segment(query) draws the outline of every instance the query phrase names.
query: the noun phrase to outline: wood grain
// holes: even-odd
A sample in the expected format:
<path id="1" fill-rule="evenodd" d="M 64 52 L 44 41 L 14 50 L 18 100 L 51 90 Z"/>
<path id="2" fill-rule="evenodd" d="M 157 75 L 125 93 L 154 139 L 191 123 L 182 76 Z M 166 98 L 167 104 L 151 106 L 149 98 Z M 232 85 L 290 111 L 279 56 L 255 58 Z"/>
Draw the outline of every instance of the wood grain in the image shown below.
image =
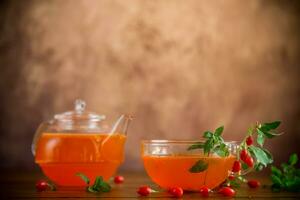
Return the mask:
<path id="1" fill-rule="evenodd" d="M 74 198 L 85 199 L 103 198 L 110 199 L 133 199 L 140 198 L 136 192 L 137 188 L 142 185 L 149 185 L 153 188 L 157 189 L 158 187 L 149 179 L 145 173 L 127 172 L 120 173 L 125 177 L 125 181 L 122 185 L 111 184 L 113 187 L 112 191 L 108 193 L 103 193 L 95 194 L 86 192 L 83 188 L 59 188 L 55 191 L 37 192 L 35 189 L 35 182 L 43 177 L 41 173 L 33 172 L 9 172 L 3 173 L 2 171 L 0 180 L 1 192 L 1 197 L 17 199 L 31 199 L 35 198 L 48 199 Z M 258 189 L 250 189 L 246 185 L 237 190 L 236 198 L 251 198 L 268 199 L 273 198 L 286 199 L 293 198 L 300 199 L 300 193 L 286 193 L 288 192 L 273 193 L 269 187 L 262 187 Z M 165 199 L 172 198 L 169 194 L 165 192 L 152 193 L 150 198 Z M 184 195 L 184 199 L 197 199 L 201 198 L 199 193 L 186 192 Z M 261 181 L 263 185 L 269 185 L 270 183 L 266 176 L 256 177 L 255 178 Z M 224 199 L 225 198 L 215 193 L 209 197 Z"/>

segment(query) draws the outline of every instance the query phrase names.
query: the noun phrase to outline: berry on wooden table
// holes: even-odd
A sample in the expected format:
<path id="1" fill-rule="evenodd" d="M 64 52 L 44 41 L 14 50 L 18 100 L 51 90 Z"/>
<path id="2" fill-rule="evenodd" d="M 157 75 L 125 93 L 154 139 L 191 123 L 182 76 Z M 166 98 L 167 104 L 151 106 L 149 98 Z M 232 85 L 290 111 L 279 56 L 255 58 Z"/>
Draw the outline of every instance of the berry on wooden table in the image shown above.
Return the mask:
<path id="1" fill-rule="evenodd" d="M 183 196 L 183 189 L 180 187 L 173 187 L 169 189 L 169 193 L 173 195 L 175 197 L 179 197 Z"/>
<path id="2" fill-rule="evenodd" d="M 114 183 L 119 184 L 123 183 L 124 181 L 124 177 L 122 176 L 115 176 L 114 179 Z"/>
<path id="3" fill-rule="evenodd" d="M 258 188 L 260 186 L 260 182 L 256 180 L 249 180 L 247 183 L 250 188 Z"/>
<path id="4" fill-rule="evenodd" d="M 200 192 L 203 197 L 208 197 L 209 195 L 210 189 L 208 187 L 204 186 L 200 188 Z"/>
<path id="5" fill-rule="evenodd" d="M 48 188 L 48 183 L 44 180 L 39 180 L 38 182 L 37 180 L 36 186 L 36 190 L 40 192 L 42 191 L 46 191 Z"/>
<path id="6" fill-rule="evenodd" d="M 137 191 L 138 194 L 142 196 L 148 196 L 151 192 L 152 191 L 150 187 L 148 186 L 143 186 L 139 187 L 139 189 Z"/>
<path id="7" fill-rule="evenodd" d="M 220 189 L 219 192 L 221 194 L 228 197 L 231 197 L 235 195 L 235 190 L 234 190 L 230 187 L 224 187 Z"/>

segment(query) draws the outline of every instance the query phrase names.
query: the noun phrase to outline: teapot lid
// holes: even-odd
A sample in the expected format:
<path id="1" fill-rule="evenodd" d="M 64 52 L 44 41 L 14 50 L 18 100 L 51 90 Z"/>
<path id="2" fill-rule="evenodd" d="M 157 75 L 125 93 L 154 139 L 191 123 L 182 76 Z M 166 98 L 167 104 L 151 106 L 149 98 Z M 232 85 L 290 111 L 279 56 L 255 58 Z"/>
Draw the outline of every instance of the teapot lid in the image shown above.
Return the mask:
<path id="1" fill-rule="evenodd" d="M 97 122 L 102 120 L 105 119 L 105 115 L 99 115 L 93 112 L 86 111 L 85 109 L 86 105 L 85 101 L 81 100 L 82 99 L 77 99 L 74 104 L 75 106 L 73 111 L 68 111 L 60 114 L 56 114 L 54 117 L 55 120 L 63 122 L 80 121 L 86 121 Z"/>

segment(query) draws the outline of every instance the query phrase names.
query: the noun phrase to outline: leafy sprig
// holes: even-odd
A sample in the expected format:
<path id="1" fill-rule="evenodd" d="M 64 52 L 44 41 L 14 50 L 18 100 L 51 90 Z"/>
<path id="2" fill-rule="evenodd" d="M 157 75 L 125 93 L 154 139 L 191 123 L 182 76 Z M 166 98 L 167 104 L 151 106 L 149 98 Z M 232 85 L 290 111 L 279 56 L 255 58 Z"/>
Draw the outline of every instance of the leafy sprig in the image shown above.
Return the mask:
<path id="1" fill-rule="evenodd" d="M 215 130 L 214 133 L 210 131 L 205 131 L 203 134 L 203 138 L 207 139 L 206 140 L 203 144 L 203 142 L 199 142 L 194 144 L 190 146 L 187 150 L 202 149 L 204 150 L 204 154 L 207 155 L 211 154 L 212 153 L 217 153 L 219 156 L 224 157 L 229 155 L 229 151 L 228 148 L 225 143 L 224 140 L 221 136 L 224 129 L 224 126 L 221 126 Z"/>
<path id="2" fill-rule="evenodd" d="M 265 140 L 281 135 L 276 132 L 276 128 L 278 128 L 281 122 L 279 121 L 275 121 L 268 123 L 256 123 L 256 125 L 249 128 L 247 133 L 245 137 L 240 144 L 237 151 L 237 160 L 240 161 L 244 170 L 249 169 L 249 164 L 245 158 L 243 160 L 240 156 L 241 151 L 246 152 L 246 155 L 252 159 L 251 162 L 254 163 L 254 170 L 259 171 L 266 167 L 273 162 L 273 158 L 271 154 L 268 150 L 263 147 Z M 199 142 L 194 144 L 190 146 L 187 150 L 203 149 L 205 155 L 216 154 L 221 157 L 225 157 L 229 156 L 229 151 L 228 147 L 222 137 L 222 133 L 225 127 L 221 126 L 213 132 L 207 131 L 203 133 L 203 138 L 206 138 L 205 142 Z M 234 177 L 233 179 L 227 179 L 225 183 L 230 185 L 233 187 L 239 187 L 240 183 L 248 182 L 239 171 L 238 173 L 233 173 Z M 197 173 L 205 171 L 208 167 L 209 163 L 204 160 L 199 160 L 188 170 L 192 173 Z M 256 140 L 257 145 L 253 144 L 253 136 Z M 251 142 L 247 142 L 247 140 L 250 136 Z"/>
<path id="3" fill-rule="evenodd" d="M 213 132 L 209 131 L 205 131 L 203 134 L 203 138 L 207 139 L 206 140 L 203 144 L 203 142 L 199 142 L 194 144 L 190 146 L 187 150 L 203 149 L 205 155 L 209 156 L 210 154 L 215 153 L 221 157 L 225 157 L 229 155 L 229 150 L 222 137 L 222 133 L 224 129 L 224 126 L 220 126 Z M 208 163 L 203 160 L 199 160 L 188 170 L 192 173 L 198 173 L 204 171 L 208 168 Z"/>
<path id="4" fill-rule="evenodd" d="M 248 133 L 245 138 L 239 146 L 238 153 L 238 158 L 240 161 L 239 152 L 243 149 L 250 153 L 252 157 L 255 161 L 254 168 L 256 171 L 260 171 L 268 165 L 272 163 L 273 159 L 272 155 L 267 149 L 263 148 L 264 143 L 265 139 L 269 139 L 273 138 L 282 134 L 282 133 L 278 134 L 277 132 L 276 134 L 276 128 L 278 128 L 281 122 L 279 121 L 273 121 L 275 122 L 265 123 L 258 123 L 257 122 L 255 126 L 251 126 L 248 130 Z M 247 145 L 246 140 L 249 137 L 256 137 L 256 141 L 258 145 L 256 147 L 254 144 L 250 145 Z M 247 165 L 243 165 L 244 169 L 248 169 Z"/>
<path id="5" fill-rule="evenodd" d="M 95 179 L 94 184 L 90 186 L 90 180 L 87 176 L 82 173 L 77 173 L 76 176 L 79 176 L 87 185 L 87 191 L 90 192 L 94 193 L 103 192 L 107 192 L 111 191 L 111 187 L 108 183 L 103 180 L 102 176 L 97 176 Z"/>
<path id="6" fill-rule="evenodd" d="M 300 168 L 297 168 L 296 165 L 298 161 L 298 157 L 297 154 L 292 154 L 289 159 L 288 163 L 282 163 L 281 165 L 281 169 L 278 168 L 274 166 L 271 167 L 271 173 L 272 187 L 273 191 L 279 191 L 283 190 L 295 192 L 300 192 Z"/>

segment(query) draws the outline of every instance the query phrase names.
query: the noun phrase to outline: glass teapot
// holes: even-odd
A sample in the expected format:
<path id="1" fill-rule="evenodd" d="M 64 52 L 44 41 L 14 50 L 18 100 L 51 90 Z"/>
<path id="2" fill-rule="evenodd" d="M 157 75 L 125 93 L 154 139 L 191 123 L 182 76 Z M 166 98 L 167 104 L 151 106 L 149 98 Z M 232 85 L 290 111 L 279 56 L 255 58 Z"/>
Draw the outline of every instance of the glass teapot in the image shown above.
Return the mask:
<path id="1" fill-rule="evenodd" d="M 124 147 L 128 125 L 132 118 L 128 115 L 122 115 L 111 125 L 105 120 L 105 116 L 90 112 L 85 110 L 86 103 L 81 100 L 75 100 L 75 110 L 55 115 L 53 119 L 40 125 L 35 134 L 32 145 L 32 152 L 35 157 L 35 161 L 41 168 L 44 174 L 55 183 L 60 186 L 83 186 L 86 184 L 75 174 L 80 173 L 86 174 L 93 183 L 96 176 L 102 176 L 106 181 L 114 174 L 124 158 Z"/>

